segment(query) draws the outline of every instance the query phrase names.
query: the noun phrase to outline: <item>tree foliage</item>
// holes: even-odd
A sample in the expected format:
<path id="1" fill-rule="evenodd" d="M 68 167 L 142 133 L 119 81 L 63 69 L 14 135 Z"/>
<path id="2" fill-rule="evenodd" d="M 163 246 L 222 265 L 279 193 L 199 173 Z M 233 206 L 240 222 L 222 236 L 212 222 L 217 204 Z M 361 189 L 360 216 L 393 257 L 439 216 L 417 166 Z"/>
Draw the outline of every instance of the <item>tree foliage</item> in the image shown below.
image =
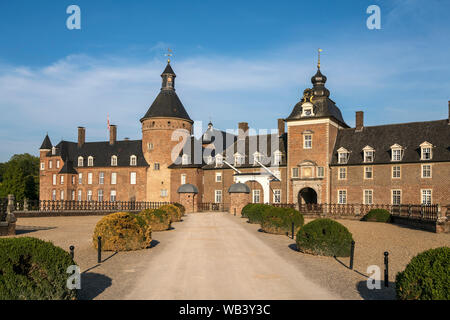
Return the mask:
<path id="1" fill-rule="evenodd" d="M 39 165 L 40 159 L 27 153 L 25 154 L 14 155 L 8 162 L 0 164 L 0 197 L 5 197 L 9 194 L 13 194 L 18 202 L 25 198 L 32 199 L 39 199 Z"/>

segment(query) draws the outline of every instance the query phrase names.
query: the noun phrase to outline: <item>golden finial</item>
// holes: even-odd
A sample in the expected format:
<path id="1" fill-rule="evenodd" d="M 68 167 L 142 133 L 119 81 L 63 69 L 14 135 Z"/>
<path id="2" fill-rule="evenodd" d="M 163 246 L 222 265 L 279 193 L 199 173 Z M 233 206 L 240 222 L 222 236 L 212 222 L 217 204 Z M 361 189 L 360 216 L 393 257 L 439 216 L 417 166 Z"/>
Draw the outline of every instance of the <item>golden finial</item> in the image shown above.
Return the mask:
<path id="1" fill-rule="evenodd" d="M 168 49 L 168 53 L 167 53 L 164 55 L 168 57 L 168 63 L 170 63 L 170 57 L 173 56 L 173 52 L 169 47 Z"/>
<path id="2" fill-rule="evenodd" d="M 320 54 L 323 50 L 319 48 L 318 51 L 318 69 L 320 69 Z"/>

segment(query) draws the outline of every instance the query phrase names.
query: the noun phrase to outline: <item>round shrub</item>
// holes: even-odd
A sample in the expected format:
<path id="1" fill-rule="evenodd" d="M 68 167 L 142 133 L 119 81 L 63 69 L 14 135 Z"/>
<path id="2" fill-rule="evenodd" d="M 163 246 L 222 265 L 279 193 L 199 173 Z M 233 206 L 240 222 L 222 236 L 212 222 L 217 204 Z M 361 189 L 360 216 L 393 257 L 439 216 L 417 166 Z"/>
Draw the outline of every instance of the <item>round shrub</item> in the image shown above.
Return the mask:
<path id="1" fill-rule="evenodd" d="M 0 239 L 0 300 L 72 300 L 76 299 L 76 290 L 69 290 L 67 287 L 67 281 L 70 274 L 66 272 L 68 267 L 75 264 L 69 253 L 51 243 L 36 238 L 26 237 L 21 237 L 17 238 L 4 238 Z"/>
<path id="2" fill-rule="evenodd" d="M 254 204 L 249 208 L 247 209 L 246 214 L 249 223 L 255 223 L 259 224 L 263 221 L 263 217 L 265 210 L 269 210 L 273 207 L 272 206 L 264 204 Z"/>
<path id="3" fill-rule="evenodd" d="M 304 219 L 302 214 L 298 211 L 294 209 L 288 208 L 284 208 L 272 207 L 264 211 L 262 220 L 261 225 L 261 229 L 266 232 L 270 233 L 279 234 L 285 234 L 291 232 L 292 228 L 292 223 L 294 223 L 294 232 L 298 232 L 298 230 L 302 227 L 304 223 Z"/>
<path id="4" fill-rule="evenodd" d="M 176 202 L 172 204 L 177 207 L 179 209 L 180 209 L 182 216 L 184 216 L 186 211 L 185 207 L 181 204 Z"/>
<path id="5" fill-rule="evenodd" d="M 162 206 L 158 209 L 165 211 L 170 217 L 172 222 L 176 222 L 181 221 L 182 215 L 181 211 L 177 206 L 170 204 Z"/>
<path id="6" fill-rule="evenodd" d="M 138 215 L 140 217 L 150 226 L 152 231 L 160 231 L 169 230 L 171 226 L 171 219 L 169 215 L 163 210 L 159 209 L 146 209 L 141 211 Z"/>
<path id="7" fill-rule="evenodd" d="M 450 300 L 450 247 L 442 247 L 440 248 L 432 249 L 422 252 L 412 259 L 403 272 L 399 272 L 396 277 L 396 290 L 397 298 L 403 300 Z"/>
<path id="8" fill-rule="evenodd" d="M 299 230 L 296 237 L 297 248 L 302 252 L 317 255 L 327 256 L 346 257 L 350 255 L 350 251 L 352 238 L 352 235 L 345 226 L 331 219 L 317 219 L 308 223 Z"/>
<path id="9" fill-rule="evenodd" d="M 97 248 L 97 237 L 102 236 L 102 250 L 109 251 L 122 251 L 137 250 L 147 248 L 151 242 L 151 227 L 147 225 L 144 219 L 138 215 L 127 212 L 117 212 L 103 217 L 96 225 L 93 236 L 93 243 L 95 248 Z"/>
<path id="10" fill-rule="evenodd" d="M 250 203 L 243 207 L 243 208 L 241 212 L 241 217 L 246 218 L 248 218 L 248 213 L 255 204 L 251 203 Z"/>
<path id="11" fill-rule="evenodd" d="M 389 211 L 385 209 L 371 209 L 362 219 L 363 221 L 382 222 L 386 223 L 391 221 L 391 215 Z"/>

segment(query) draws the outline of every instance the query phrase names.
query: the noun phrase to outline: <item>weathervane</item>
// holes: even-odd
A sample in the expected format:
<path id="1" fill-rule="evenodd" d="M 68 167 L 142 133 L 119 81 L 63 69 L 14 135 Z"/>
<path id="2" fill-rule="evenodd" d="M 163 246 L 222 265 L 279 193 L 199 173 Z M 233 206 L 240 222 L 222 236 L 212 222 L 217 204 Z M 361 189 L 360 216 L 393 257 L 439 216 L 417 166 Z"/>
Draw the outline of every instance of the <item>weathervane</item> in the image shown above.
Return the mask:
<path id="1" fill-rule="evenodd" d="M 173 55 L 173 51 L 169 48 L 168 49 L 168 53 L 167 53 L 164 55 L 168 57 L 168 63 L 170 63 L 170 57 L 174 56 Z"/>
<path id="2" fill-rule="evenodd" d="M 323 50 L 319 48 L 318 51 L 318 69 L 320 69 L 320 54 Z"/>

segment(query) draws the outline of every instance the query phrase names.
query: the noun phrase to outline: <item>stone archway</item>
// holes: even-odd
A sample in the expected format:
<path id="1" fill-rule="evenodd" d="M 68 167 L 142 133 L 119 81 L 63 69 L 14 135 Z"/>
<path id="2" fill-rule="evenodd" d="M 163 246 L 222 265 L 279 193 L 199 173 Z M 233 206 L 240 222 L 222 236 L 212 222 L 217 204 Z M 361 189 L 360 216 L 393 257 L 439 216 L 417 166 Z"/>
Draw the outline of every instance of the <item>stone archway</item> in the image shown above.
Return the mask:
<path id="1" fill-rule="evenodd" d="M 304 187 L 306 188 L 301 189 L 298 194 L 298 203 L 299 205 L 306 204 L 317 204 L 317 194 L 315 190 L 309 187 Z"/>

